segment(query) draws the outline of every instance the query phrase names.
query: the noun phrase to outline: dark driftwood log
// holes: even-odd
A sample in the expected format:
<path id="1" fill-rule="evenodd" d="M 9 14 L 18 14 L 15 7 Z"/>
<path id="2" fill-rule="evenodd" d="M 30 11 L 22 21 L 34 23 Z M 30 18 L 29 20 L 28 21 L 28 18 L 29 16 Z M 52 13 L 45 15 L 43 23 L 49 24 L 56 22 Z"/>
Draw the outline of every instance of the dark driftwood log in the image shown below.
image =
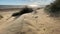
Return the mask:
<path id="1" fill-rule="evenodd" d="M 26 7 L 24 8 L 19 12 L 17 13 L 13 13 L 12 16 L 19 16 L 23 14 L 32 12 L 34 10 L 31 8 Z"/>
<path id="2" fill-rule="evenodd" d="M 24 14 L 33 12 L 33 9 L 31 8 L 26 7 L 24 8 L 19 12 L 11 14 L 13 15 L 7 19 L 7 20 L 12 17 L 15 17 L 15 19 Z"/>

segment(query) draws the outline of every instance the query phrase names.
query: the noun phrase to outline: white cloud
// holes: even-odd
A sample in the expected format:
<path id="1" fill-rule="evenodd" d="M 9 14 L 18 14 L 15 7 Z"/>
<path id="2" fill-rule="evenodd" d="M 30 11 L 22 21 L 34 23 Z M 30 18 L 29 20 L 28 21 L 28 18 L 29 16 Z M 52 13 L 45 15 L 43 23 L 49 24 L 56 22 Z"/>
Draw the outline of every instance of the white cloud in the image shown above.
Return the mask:
<path id="1" fill-rule="evenodd" d="M 54 1 L 55 0 L 29 0 L 32 2 L 29 4 L 33 4 L 36 5 L 34 4 L 41 5 L 47 5 Z"/>

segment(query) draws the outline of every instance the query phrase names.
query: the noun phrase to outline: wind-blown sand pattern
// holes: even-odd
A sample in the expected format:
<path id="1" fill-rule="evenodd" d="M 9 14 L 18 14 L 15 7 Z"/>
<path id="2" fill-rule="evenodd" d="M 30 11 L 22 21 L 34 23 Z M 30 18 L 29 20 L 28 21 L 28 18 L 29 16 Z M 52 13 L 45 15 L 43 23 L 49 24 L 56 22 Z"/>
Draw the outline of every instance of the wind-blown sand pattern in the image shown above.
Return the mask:
<path id="1" fill-rule="evenodd" d="M 18 19 L 14 20 L 15 17 L 10 18 L 10 19 L 6 20 L 7 18 L 10 17 L 9 15 L 12 15 L 10 13 L 6 14 L 4 16 L 7 16 L 5 17 L 0 20 L 1 25 L 0 25 L 0 34 L 60 34 L 60 20 L 56 19 L 55 18 L 51 17 L 47 13 L 45 13 L 44 9 L 36 10 L 37 13 L 34 14 L 34 12 L 31 13 L 24 14 L 21 16 Z M 7 17 L 8 16 L 8 17 Z M 14 20 L 14 21 L 13 20 Z"/>

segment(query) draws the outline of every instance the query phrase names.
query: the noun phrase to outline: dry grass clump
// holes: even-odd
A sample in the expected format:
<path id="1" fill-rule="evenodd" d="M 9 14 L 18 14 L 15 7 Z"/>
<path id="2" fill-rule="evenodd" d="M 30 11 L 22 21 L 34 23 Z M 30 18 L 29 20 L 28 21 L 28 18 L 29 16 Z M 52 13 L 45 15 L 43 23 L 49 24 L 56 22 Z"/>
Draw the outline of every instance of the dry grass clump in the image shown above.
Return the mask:
<path id="1" fill-rule="evenodd" d="M 0 21 L 3 17 L 2 14 L 1 16 L 0 14 Z"/>

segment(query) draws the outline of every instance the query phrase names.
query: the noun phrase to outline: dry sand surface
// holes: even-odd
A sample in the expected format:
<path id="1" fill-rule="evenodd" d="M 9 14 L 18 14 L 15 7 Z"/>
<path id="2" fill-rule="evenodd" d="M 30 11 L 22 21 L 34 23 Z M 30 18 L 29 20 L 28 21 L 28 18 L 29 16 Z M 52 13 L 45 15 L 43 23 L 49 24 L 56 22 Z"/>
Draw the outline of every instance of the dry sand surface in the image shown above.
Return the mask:
<path id="1" fill-rule="evenodd" d="M 26 14 L 24 14 L 17 19 L 13 19 L 15 18 L 13 17 L 7 20 L 6 19 L 10 17 L 12 13 L 11 12 L 5 13 L 0 14 L 5 17 L 1 19 L 0 22 L 0 34 L 60 34 L 60 20 L 52 18 L 53 17 L 49 17 L 49 15 L 47 15 L 44 11 L 44 9 L 40 9 L 39 11 L 38 9 L 36 15 L 34 12 Z"/>

